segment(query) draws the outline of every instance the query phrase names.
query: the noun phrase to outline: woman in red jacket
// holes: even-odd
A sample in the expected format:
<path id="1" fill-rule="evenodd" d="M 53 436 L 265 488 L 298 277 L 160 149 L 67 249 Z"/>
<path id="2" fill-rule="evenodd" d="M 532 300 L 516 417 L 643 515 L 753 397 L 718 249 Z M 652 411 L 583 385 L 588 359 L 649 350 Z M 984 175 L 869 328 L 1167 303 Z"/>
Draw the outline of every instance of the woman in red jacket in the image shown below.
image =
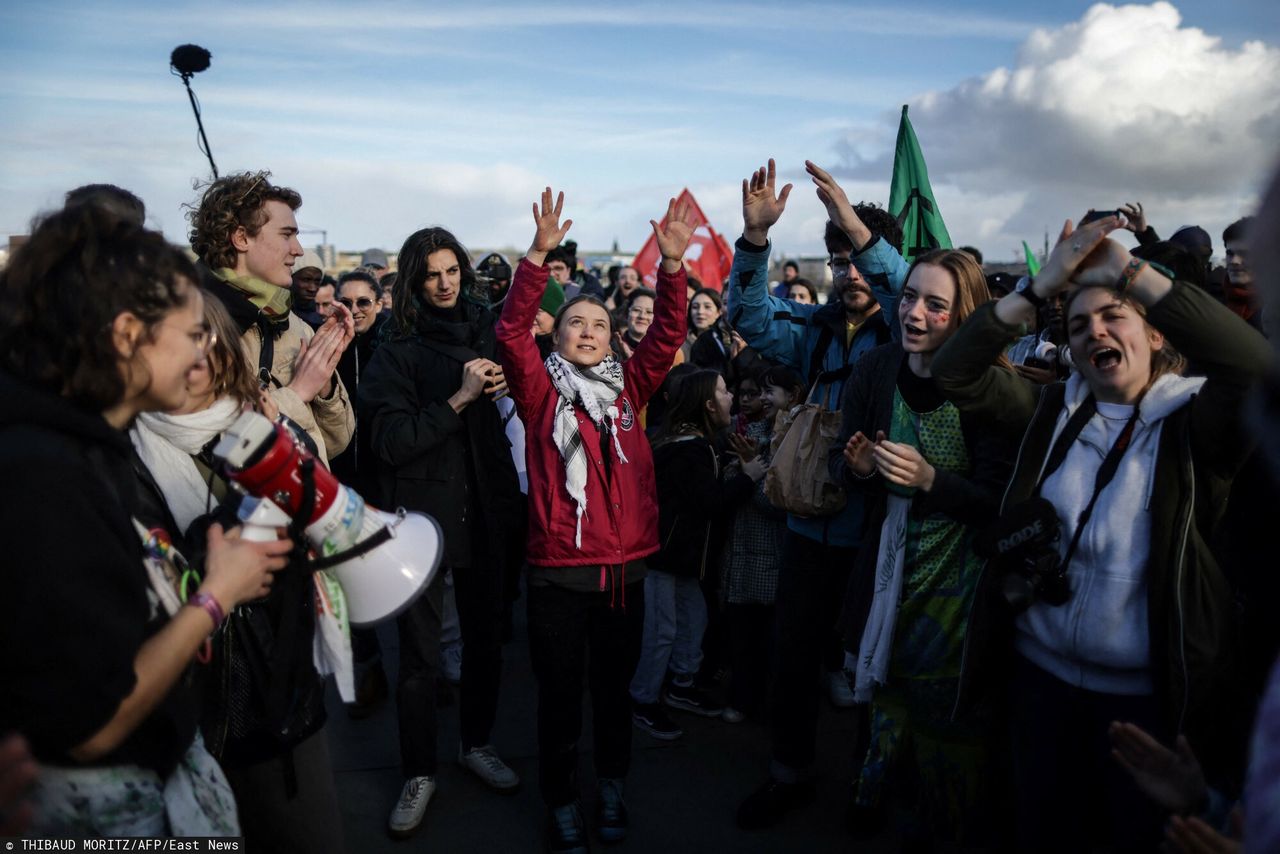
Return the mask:
<path id="1" fill-rule="evenodd" d="M 559 223 L 564 198 L 546 189 L 533 209 L 537 230 L 532 246 L 518 266 L 497 327 L 498 350 L 518 413 L 525 426 L 529 489 L 528 620 L 532 665 L 539 687 L 538 725 L 541 791 L 551 813 L 546 836 L 550 851 L 587 851 L 586 834 L 575 781 L 583 683 L 590 648 L 589 684 L 592 696 L 595 767 L 600 787 L 596 827 L 603 841 L 618 841 L 627 835 L 627 817 L 621 785 L 629 766 L 631 730 L 629 684 L 637 662 L 642 631 L 644 558 L 658 550 L 658 514 L 652 455 L 637 416 L 664 378 L 685 335 L 686 283 L 681 261 L 694 228 L 690 210 L 671 201 L 662 224 L 651 222 L 662 255 L 654 323 L 624 366 L 611 353 L 612 320 L 603 302 L 583 295 L 564 303 L 553 325 L 555 351 L 543 362 L 530 330 L 549 277 L 544 256 L 561 242 L 573 222 Z"/>

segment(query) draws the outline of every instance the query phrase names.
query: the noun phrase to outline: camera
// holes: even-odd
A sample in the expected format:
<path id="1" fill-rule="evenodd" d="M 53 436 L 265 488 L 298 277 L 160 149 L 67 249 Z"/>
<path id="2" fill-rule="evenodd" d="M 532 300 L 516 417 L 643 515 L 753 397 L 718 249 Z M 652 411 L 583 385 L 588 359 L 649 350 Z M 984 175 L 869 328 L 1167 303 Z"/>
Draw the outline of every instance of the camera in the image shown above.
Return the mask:
<path id="1" fill-rule="evenodd" d="M 1001 594 L 1014 613 L 1021 613 L 1037 600 L 1052 606 L 1062 606 L 1071 596 L 1070 583 L 1059 554 L 1060 525 L 1056 510 L 1048 500 L 1037 496 L 1014 506 L 977 537 L 973 546 L 978 555 L 989 560 L 995 570 L 1001 574 Z"/>

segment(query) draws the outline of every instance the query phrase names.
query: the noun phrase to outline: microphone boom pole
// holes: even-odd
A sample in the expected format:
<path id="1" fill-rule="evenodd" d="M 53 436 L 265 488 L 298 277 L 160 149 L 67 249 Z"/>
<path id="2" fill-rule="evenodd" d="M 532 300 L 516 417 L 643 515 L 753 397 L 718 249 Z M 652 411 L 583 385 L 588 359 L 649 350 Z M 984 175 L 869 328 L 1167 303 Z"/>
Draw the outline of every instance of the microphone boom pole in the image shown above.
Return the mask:
<path id="1" fill-rule="evenodd" d="M 171 55 L 171 70 L 181 78 L 186 89 L 197 124 L 199 139 L 198 147 L 208 157 L 214 179 L 218 179 L 219 175 L 203 125 L 199 103 L 190 85 L 190 80 L 193 75 L 209 68 L 211 55 L 207 50 L 196 45 L 188 44 L 175 48 Z"/>

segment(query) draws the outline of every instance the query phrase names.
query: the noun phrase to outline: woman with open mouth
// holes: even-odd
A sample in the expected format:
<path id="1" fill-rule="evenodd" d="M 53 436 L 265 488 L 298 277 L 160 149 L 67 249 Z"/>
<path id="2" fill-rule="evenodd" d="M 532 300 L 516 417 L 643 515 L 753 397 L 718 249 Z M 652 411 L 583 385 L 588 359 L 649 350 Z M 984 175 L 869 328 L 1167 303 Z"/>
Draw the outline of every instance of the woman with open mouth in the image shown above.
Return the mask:
<path id="1" fill-rule="evenodd" d="M 1191 285 L 1178 282 L 1106 236 L 1121 224 L 1114 216 L 1072 230 L 1070 220 L 1043 270 L 997 302 L 982 307 L 937 356 L 932 367 L 939 386 L 963 413 L 1022 443 L 1001 511 L 1040 506 L 1046 515 L 1030 524 L 1057 527 L 1057 541 L 1043 549 L 1032 571 L 986 572 L 983 584 L 1001 588 L 1011 606 L 971 620 L 970 654 L 1007 679 L 1019 849 L 1082 851 L 1088 830 L 1102 819 L 1115 850 L 1152 850 L 1159 841 L 1164 814 L 1138 790 L 1122 766 L 1108 755 L 1107 726 L 1113 721 L 1133 722 L 1167 744 L 1183 733 L 1200 756 L 1210 778 L 1231 773 L 1232 758 L 1242 754 L 1244 733 L 1234 662 L 1239 661 L 1230 589 L 1207 544 L 1231 480 L 1252 447 L 1238 416 L 1244 396 L 1268 364 L 1267 344 L 1246 322 Z M 1029 326 L 1036 308 L 1070 286 L 1064 304 L 1066 331 L 1078 371 L 1064 382 L 1041 387 L 990 367 L 991 357 Z M 1185 356 L 1205 372 L 1203 377 L 1180 376 Z M 1004 638 L 982 653 L 977 646 L 987 638 Z"/>
<path id="2" fill-rule="evenodd" d="M 944 398 L 930 374 L 934 355 L 973 311 L 990 298 L 980 266 L 963 251 L 937 250 L 920 255 L 907 272 L 898 309 L 899 340 L 874 348 L 860 360 L 844 393 L 841 435 L 831 451 L 831 475 L 848 488 L 868 493 L 868 526 L 850 584 L 842 628 L 857 657 L 854 698 L 870 705 L 869 749 L 862 757 L 848 822 L 861 835 L 874 835 L 884 823 L 887 795 L 903 778 L 916 780 L 912 825 L 905 830 L 911 836 L 937 835 L 959 842 L 979 842 L 986 829 L 982 780 L 987 761 L 983 718 L 952 719 L 962 675 L 964 637 L 983 562 L 972 548 L 976 530 L 994 516 L 1000 489 L 1009 473 L 1010 444 L 978 426 Z M 1009 367 L 997 352 L 988 363 Z"/>

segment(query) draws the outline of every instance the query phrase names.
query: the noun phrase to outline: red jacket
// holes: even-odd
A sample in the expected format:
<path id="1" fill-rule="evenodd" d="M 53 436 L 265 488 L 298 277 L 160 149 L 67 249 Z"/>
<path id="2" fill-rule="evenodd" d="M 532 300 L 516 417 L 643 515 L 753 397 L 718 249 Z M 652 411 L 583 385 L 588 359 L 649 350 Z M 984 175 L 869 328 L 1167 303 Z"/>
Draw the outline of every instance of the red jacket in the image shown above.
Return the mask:
<path id="1" fill-rule="evenodd" d="M 575 547 L 576 505 L 565 488 L 565 465 L 551 438 L 558 397 L 530 331 L 548 280 L 548 270 L 522 259 L 516 271 L 497 326 L 498 352 L 517 412 L 525 426 L 529 519 L 528 563 L 544 566 L 618 565 L 653 554 L 658 548 L 658 510 L 652 453 L 638 416 L 668 372 L 686 333 L 686 277 L 683 270 L 672 276 L 659 271 L 654 321 L 632 356 L 624 365 L 624 390 L 619 400 L 618 438 L 628 463 L 610 460 L 612 479 L 606 484 L 599 430 L 586 414 L 577 409 L 578 425 L 589 460 L 581 549 Z"/>

